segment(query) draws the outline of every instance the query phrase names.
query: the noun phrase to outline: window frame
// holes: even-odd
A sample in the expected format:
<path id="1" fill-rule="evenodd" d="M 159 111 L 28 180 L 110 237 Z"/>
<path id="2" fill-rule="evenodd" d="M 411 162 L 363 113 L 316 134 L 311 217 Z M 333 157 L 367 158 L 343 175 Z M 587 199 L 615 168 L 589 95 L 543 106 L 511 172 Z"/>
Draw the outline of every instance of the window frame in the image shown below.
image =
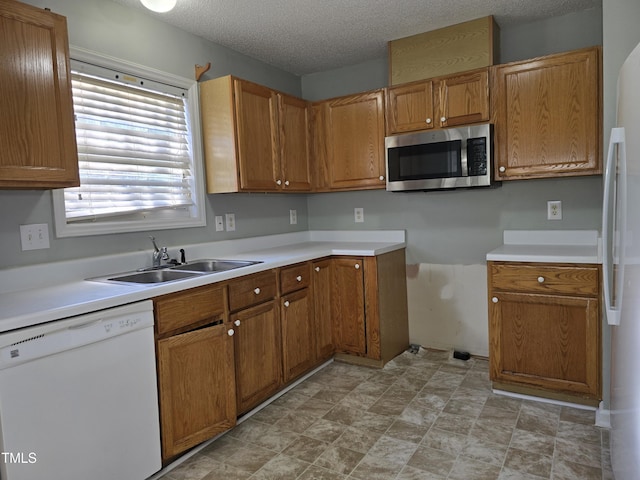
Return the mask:
<path id="1" fill-rule="evenodd" d="M 55 233 L 58 238 L 144 231 L 198 227 L 206 226 L 206 205 L 205 201 L 203 153 L 199 101 L 199 90 L 197 81 L 177 76 L 148 67 L 70 45 L 70 59 L 76 61 L 121 72 L 171 86 L 187 90 L 187 99 L 188 121 L 190 127 L 193 170 L 193 196 L 194 204 L 189 215 L 171 215 L 169 210 L 154 212 L 147 215 L 141 212 L 126 215 L 127 219 L 112 219 L 104 218 L 94 222 L 67 222 L 63 189 L 52 190 Z"/>

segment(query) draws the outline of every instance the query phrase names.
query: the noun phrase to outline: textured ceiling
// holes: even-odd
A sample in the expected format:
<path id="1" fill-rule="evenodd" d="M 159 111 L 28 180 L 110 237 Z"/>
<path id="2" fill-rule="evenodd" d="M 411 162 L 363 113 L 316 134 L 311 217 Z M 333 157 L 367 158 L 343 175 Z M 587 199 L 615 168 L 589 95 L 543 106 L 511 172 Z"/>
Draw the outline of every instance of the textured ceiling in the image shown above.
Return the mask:
<path id="1" fill-rule="evenodd" d="M 177 6 L 169 13 L 157 14 L 144 9 L 138 0 L 114 0 L 121 4 L 143 10 L 167 23 L 226 47 L 298 75 L 327 70 L 361 62 L 386 55 L 388 41 L 440 28 L 492 14 L 501 28 L 583 10 L 600 5 L 602 0 L 260 0 L 177 0 Z"/>

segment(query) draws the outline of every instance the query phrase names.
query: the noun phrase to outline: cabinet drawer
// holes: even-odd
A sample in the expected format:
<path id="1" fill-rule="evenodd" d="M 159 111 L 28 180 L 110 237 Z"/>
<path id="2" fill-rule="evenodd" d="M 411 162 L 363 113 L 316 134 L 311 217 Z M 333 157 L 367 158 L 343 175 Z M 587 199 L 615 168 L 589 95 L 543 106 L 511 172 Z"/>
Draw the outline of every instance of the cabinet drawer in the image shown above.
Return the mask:
<path id="1" fill-rule="evenodd" d="M 258 304 L 276 297 L 276 278 L 275 271 L 268 271 L 244 277 L 229 284 L 229 306 L 231 311 L 235 311 L 249 306 Z"/>
<path id="2" fill-rule="evenodd" d="M 490 281 L 490 287 L 496 291 L 539 293 L 596 297 L 599 293 L 599 271 L 597 266 L 555 266 L 542 264 L 538 265 L 508 264 L 491 263 L 489 267 Z"/>
<path id="3" fill-rule="evenodd" d="M 308 287 L 310 283 L 310 268 L 308 263 L 305 263 L 281 269 L 280 274 L 280 279 L 281 293 L 284 294 L 303 288 Z"/>
<path id="4" fill-rule="evenodd" d="M 154 305 L 157 333 L 161 334 L 176 330 L 210 318 L 224 315 L 224 286 L 219 285 L 196 288 L 155 298 Z"/>

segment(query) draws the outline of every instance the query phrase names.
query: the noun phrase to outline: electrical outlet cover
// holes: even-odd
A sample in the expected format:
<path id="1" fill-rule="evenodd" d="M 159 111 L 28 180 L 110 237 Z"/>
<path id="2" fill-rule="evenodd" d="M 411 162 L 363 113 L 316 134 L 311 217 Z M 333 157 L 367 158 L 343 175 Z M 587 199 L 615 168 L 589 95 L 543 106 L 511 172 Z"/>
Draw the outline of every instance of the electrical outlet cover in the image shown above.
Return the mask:
<path id="1" fill-rule="evenodd" d="M 235 220 L 235 215 L 232 213 L 228 213 L 225 215 L 226 225 L 226 230 L 229 231 L 235 231 L 236 227 Z"/>
<path id="2" fill-rule="evenodd" d="M 562 220 L 562 202 L 558 200 L 554 201 L 547 201 L 547 220 Z"/>

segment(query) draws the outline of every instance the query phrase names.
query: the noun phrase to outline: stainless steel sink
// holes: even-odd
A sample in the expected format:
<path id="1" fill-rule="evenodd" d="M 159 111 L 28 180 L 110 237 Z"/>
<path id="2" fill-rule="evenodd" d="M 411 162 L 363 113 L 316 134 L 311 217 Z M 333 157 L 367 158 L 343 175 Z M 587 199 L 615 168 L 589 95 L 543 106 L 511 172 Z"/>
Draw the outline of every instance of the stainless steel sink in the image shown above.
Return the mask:
<path id="1" fill-rule="evenodd" d="M 259 261 L 233 260 L 210 259 L 202 259 L 175 266 L 165 266 L 148 270 L 109 275 L 103 277 L 89 278 L 90 281 L 131 283 L 140 284 L 154 284 L 171 282 L 208 274 L 213 274 L 256 264 L 263 262 Z"/>
<path id="2" fill-rule="evenodd" d="M 163 283 L 180 280 L 196 276 L 199 274 L 194 272 L 178 271 L 167 269 L 162 270 L 155 270 L 119 275 L 120 276 L 107 277 L 106 280 L 117 282 L 148 284 Z"/>
<path id="3" fill-rule="evenodd" d="M 210 273 L 221 272 L 256 264 L 263 262 L 259 261 L 230 260 L 210 259 L 205 259 L 203 260 L 197 260 L 173 267 L 171 267 L 171 270 L 178 271 L 183 271 L 205 273 Z"/>

